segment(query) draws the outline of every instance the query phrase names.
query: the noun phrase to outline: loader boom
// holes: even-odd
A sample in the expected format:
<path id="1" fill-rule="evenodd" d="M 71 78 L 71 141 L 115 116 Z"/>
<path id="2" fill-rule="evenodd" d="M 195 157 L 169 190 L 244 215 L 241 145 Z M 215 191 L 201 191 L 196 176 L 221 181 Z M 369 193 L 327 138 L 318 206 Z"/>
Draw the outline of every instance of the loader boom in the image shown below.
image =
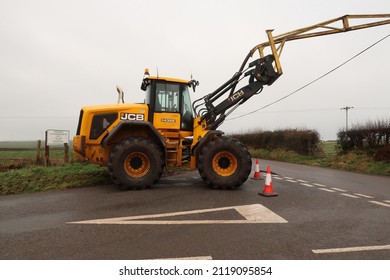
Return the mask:
<path id="1" fill-rule="evenodd" d="M 268 41 L 257 45 L 249 51 L 237 72 L 223 85 L 213 92 L 197 100 L 193 104 L 193 108 L 195 113 L 200 119 L 199 123 L 204 122 L 206 123 L 205 129 L 214 130 L 223 123 L 226 117 L 236 109 L 240 105 L 256 94 L 260 93 L 265 85 L 270 85 L 280 77 L 283 73 L 280 61 L 280 57 L 284 46 L 287 41 L 297 40 L 340 33 L 383 25 L 390 24 L 390 14 L 363 14 L 361 15 L 346 15 L 333 19 L 295 30 L 275 36 L 272 35 L 273 30 L 266 30 Z M 249 80 L 247 85 L 236 91 L 236 86 L 241 80 L 249 75 Z M 257 51 L 259 54 L 260 58 L 247 64 L 248 62 Z M 214 103 L 228 92 L 228 97 L 216 105 Z M 366 21 L 363 23 L 355 24 L 351 20 L 355 20 Z M 265 48 L 270 47 L 270 53 L 265 55 Z"/>

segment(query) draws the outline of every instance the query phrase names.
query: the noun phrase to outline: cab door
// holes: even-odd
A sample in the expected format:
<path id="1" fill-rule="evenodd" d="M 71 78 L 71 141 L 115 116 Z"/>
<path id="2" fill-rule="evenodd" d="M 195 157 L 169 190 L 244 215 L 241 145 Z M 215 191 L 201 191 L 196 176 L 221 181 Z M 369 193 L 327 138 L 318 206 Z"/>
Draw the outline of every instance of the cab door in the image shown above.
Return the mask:
<path id="1" fill-rule="evenodd" d="M 187 84 L 158 81 L 155 85 L 155 94 L 153 102 L 154 107 L 153 114 L 153 124 L 158 129 L 174 129 L 188 131 L 193 131 L 193 116 L 191 102 L 189 94 L 188 86 Z"/>
<path id="2" fill-rule="evenodd" d="M 154 103 L 154 111 L 153 120 L 154 126 L 158 129 L 169 129 L 180 130 L 181 123 L 180 104 L 180 85 L 172 83 L 156 82 L 156 91 Z"/>

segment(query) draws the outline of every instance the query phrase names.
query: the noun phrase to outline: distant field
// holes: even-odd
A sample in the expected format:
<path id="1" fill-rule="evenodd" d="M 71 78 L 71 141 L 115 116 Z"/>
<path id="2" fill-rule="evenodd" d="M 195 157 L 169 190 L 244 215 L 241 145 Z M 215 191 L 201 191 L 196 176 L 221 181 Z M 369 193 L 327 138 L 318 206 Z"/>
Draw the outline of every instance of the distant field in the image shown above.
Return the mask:
<path id="1" fill-rule="evenodd" d="M 0 141 L 0 150 L 27 150 L 36 149 L 38 140 L 33 140 L 35 141 Z M 63 149 L 63 146 L 52 146 L 51 149 Z M 44 140 L 41 140 L 41 148 L 44 148 Z M 71 148 L 72 144 L 70 140 L 69 147 L 70 145 Z"/>
<path id="2" fill-rule="evenodd" d="M 23 161 L 23 165 L 29 161 L 34 161 L 37 157 L 37 141 L 0 141 L 0 168 L 9 165 L 13 164 L 14 165 L 16 161 Z M 53 146 L 49 148 L 49 153 L 50 159 L 57 160 L 64 159 L 65 155 L 64 146 Z M 44 141 L 41 141 L 40 152 L 40 158 L 44 158 L 45 152 Z M 69 157 L 71 161 L 74 156 L 73 151 L 70 143 L 69 152 Z"/>
<path id="3" fill-rule="evenodd" d="M 337 141 L 325 141 L 327 142 L 322 142 L 322 146 L 325 156 L 332 156 L 336 155 L 336 147 Z"/>
<path id="4" fill-rule="evenodd" d="M 35 149 L 37 145 L 37 141 L 0 141 L 0 148 L 1 150 L 6 149 L 6 150 L 13 149 Z M 41 146 L 45 145 L 44 144 L 44 141 L 40 142 L 42 143 Z"/>

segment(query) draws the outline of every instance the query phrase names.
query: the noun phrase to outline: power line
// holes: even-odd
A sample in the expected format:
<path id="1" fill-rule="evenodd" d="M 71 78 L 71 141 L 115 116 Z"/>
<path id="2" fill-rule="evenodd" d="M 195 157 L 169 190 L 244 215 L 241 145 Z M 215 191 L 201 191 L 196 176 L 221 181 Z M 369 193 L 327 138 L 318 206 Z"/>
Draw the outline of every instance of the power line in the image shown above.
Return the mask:
<path id="1" fill-rule="evenodd" d="M 281 101 L 287 98 L 300 91 L 316 82 L 332 73 L 343 66 L 359 56 L 373 47 L 382 41 L 390 37 L 390 33 L 368 47 L 364 49 L 355 55 L 339 65 L 324 74 L 310 82 L 301 87 L 294 91 L 264 106 L 250 112 L 240 115 L 236 117 L 227 119 L 227 121 L 237 119 L 245 116 L 250 115 L 264 109 Z"/>
<path id="2" fill-rule="evenodd" d="M 332 107 L 334 108 L 306 108 L 296 109 L 286 110 L 266 111 L 261 112 L 265 114 L 274 113 L 292 113 L 311 112 L 331 111 L 336 111 L 341 109 L 337 107 Z M 390 107 L 354 107 L 355 110 L 390 110 Z"/>
<path id="3" fill-rule="evenodd" d="M 265 113 L 293 113 L 310 112 L 328 111 L 335 111 L 339 109 L 339 108 L 334 107 L 336 108 L 319 108 L 301 109 L 283 110 L 269 111 L 265 111 L 261 113 L 267 114 Z"/>

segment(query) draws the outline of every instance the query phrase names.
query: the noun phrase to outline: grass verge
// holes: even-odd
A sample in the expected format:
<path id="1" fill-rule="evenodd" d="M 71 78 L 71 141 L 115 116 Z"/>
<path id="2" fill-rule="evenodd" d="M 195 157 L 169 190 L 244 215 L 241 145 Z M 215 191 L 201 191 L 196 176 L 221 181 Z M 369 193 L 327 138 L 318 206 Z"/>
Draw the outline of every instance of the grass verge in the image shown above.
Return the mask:
<path id="1" fill-rule="evenodd" d="M 60 166 L 46 167 L 40 166 L 30 166 L 19 169 L 15 169 L 4 172 L 0 172 L 0 195 L 5 195 L 29 192 L 44 191 L 54 189 L 62 189 L 101 184 L 106 184 L 111 182 L 107 168 L 97 166 L 92 164 L 73 163 Z"/>
<path id="2" fill-rule="evenodd" d="M 16 169 L 6 169 L 6 171 L 0 172 L 0 195 L 4 195 L 36 192 L 57 189 L 66 189 L 80 187 L 84 187 L 96 185 L 113 184 L 107 168 L 87 163 L 69 163 L 62 165 L 48 167 L 32 165 L 25 166 L 21 166 Z M 188 168 L 167 168 L 162 176 L 169 176 L 191 170 Z"/>
<path id="3" fill-rule="evenodd" d="M 390 163 L 383 161 L 375 161 L 372 156 L 370 156 L 363 152 L 353 152 L 343 155 L 338 155 L 334 153 L 325 153 L 320 156 L 311 156 L 301 155 L 291 151 L 287 151 L 280 149 L 270 151 L 261 149 L 250 149 L 251 156 L 254 158 L 259 158 L 283 161 L 293 163 L 303 164 L 350 171 L 368 174 L 390 176 Z"/>

